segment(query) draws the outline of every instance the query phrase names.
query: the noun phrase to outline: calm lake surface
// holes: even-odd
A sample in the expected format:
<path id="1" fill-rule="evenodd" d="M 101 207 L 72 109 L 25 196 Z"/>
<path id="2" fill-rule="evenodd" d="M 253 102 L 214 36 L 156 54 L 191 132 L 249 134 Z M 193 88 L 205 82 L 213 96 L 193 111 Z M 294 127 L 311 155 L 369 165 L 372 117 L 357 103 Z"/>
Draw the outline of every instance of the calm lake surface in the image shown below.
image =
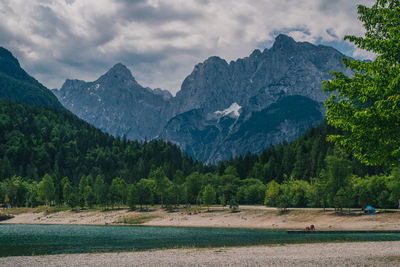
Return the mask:
<path id="1" fill-rule="evenodd" d="M 180 227 L 121 226 L 93 226 L 71 225 L 35 225 L 13 224 L 0 224 L 0 256 L 34 255 L 72 253 L 105 252 L 125 251 L 183 247 L 209 247 L 232 246 L 241 246 L 263 244 L 273 244 L 340 241 L 400 241 L 400 233 L 392 234 L 383 234 L 379 233 L 369 234 L 289 234 L 285 231 L 275 231 L 252 229 L 208 228 Z"/>

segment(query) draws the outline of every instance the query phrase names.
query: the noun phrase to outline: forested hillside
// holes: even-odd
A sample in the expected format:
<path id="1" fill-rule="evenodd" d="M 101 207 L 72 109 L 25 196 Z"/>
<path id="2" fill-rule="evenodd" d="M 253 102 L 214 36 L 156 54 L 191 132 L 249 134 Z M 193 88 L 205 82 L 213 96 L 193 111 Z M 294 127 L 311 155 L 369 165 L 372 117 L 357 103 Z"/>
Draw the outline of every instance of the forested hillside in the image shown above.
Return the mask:
<path id="1" fill-rule="evenodd" d="M 317 126 L 310 129 L 303 135 L 291 143 L 284 142 L 275 146 L 271 146 L 259 155 L 247 153 L 244 157 L 240 156 L 228 161 L 223 161 L 218 164 L 218 170 L 220 174 L 228 166 L 232 166 L 236 168 L 240 178 L 251 177 L 256 178 L 266 183 L 272 180 L 281 182 L 290 177 L 297 179 L 310 181 L 311 178 L 318 177 L 321 172 L 326 168 L 326 157 L 335 153 L 335 146 L 326 140 L 328 134 L 336 134 L 338 131 L 324 121 Z M 372 175 L 387 172 L 388 168 L 383 166 L 373 167 L 364 165 L 350 155 L 346 154 L 341 151 L 340 157 L 348 162 L 351 173 L 360 176 Z"/>
<path id="2" fill-rule="evenodd" d="M 121 176 L 128 182 L 134 182 L 143 177 L 147 177 L 151 169 L 161 166 L 170 177 L 179 169 L 188 174 L 196 169 L 195 162 L 189 158 L 182 155 L 181 151 L 175 146 L 162 141 L 155 141 L 140 143 L 127 140 L 123 138 L 116 138 L 104 133 L 68 112 L 57 111 L 50 109 L 0 100 L 0 179 L 3 180 L 14 175 L 38 181 L 47 173 L 52 175 L 57 181 L 66 176 L 70 178 L 73 183 L 78 183 L 81 175 L 103 176 L 106 182 L 110 183 L 113 178 Z M 200 171 L 203 166 L 198 164 Z"/>
<path id="3" fill-rule="evenodd" d="M 2 47 L 0 47 L 0 98 L 18 102 L 54 108 L 60 110 L 64 110 L 64 108 L 52 92 L 28 74 L 22 69 L 18 61 L 9 51 Z"/>
<path id="4" fill-rule="evenodd" d="M 34 206 L 40 204 L 62 205 L 67 204 L 72 207 L 128 205 L 132 206 L 159 203 L 168 207 L 181 204 L 229 204 L 233 206 L 240 204 L 264 204 L 283 208 L 290 207 L 359 207 L 368 204 L 386 208 L 396 207 L 400 194 L 400 172 L 396 169 L 392 170 L 388 167 L 366 167 L 334 145 L 326 141 L 327 134 L 335 133 L 334 129 L 323 124 L 310 130 L 296 141 L 273 146 L 258 155 L 248 153 L 245 157 L 238 157 L 228 161 L 221 162 L 216 166 L 208 166 L 187 157 L 175 146 L 162 141 L 134 142 L 105 134 L 69 113 L 1 100 L 0 105 L 0 202 L 7 206 Z"/>

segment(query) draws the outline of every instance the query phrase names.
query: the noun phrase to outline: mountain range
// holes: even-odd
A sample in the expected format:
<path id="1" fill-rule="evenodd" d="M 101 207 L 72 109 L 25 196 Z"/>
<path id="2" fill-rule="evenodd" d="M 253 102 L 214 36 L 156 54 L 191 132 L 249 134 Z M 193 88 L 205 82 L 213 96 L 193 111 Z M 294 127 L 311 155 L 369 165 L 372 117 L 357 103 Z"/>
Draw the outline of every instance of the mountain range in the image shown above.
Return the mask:
<path id="1" fill-rule="evenodd" d="M 14 56 L 4 48 L 0 48 L 0 98 L 58 109 L 65 109 L 62 105 L 86 121 L 110 134 L 139 140 L 162 139 L 175 143 L 190 155 L 207 163 L 215 163 L 220 160 L 227 159 L 250 152 L 259 153 L 271 144 L 293 140 L 322 119 L 324 111 L 323 102 L 328 96 L 321 90 L 321 82 L 330 78 L 329 71 L 342 71 L 349 74 L 340 61 L 345 56 L 331 47 L 295 41 L 290 37 L 283 35 L 278 35 L 271 49 L 255 50 L 247 57 L 228 62 L 218 57 L 211 57 L 195 66 L 191 74 L 184 79 L 180 90 L 174 97 L 167 90 L 146 88 L 140 85 L 127 67 L 120 63 L 116 64 L 106 73 L 93 82 L 87 82 L 80 80 L 67 80 L 59 90 L 53 90 L 54 94 L 23 70 Z"/>
<path id="2" fill-rule="evenodd" d="M 277 36 L 272 47 L 261 51 L 256 49 L 247 57 L 228 62 L 216 56 L 211 57 L 196 65 L 190 75 L 185 78 L 179 92 L 174 97 L 166 90 L 145 88 L 136 81 L 127 67 L 119 62 L 93 83 L 79 80 L 67 80 L 59 90 L 53 91 L 64 106 L 88 122 L 111 134 L 139 140 L 160 138 L 173 142 L 195 158 L 210 163 L 244 154 L 248 151 L 256 153 L 260 152 L 271 144 L 293 140 L 306 130 L 320 121 L 324 115 L 323 101 L 327 99 L 327 95 L 322 91 L 322 81 L 330 79 L 329 71 L 350 72 L 343 67 L 341 60 L 344 55 L 332 47 L 296 41 L 290 37 L 282 34 Z"/>

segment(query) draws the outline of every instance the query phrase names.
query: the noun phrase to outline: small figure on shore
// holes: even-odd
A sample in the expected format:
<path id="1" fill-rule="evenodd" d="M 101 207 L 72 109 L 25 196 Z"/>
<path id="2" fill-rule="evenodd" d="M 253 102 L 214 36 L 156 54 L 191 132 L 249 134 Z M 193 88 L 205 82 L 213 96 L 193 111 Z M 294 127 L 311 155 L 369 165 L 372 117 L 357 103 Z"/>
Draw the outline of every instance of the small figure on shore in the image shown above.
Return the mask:
<path id="1" fill-rule="evenodd" d="M 315 229 L 315 227 L 312 223 L 311 225 L 306 227 L 306 230 L 309 231 L 314 231 Z"/>

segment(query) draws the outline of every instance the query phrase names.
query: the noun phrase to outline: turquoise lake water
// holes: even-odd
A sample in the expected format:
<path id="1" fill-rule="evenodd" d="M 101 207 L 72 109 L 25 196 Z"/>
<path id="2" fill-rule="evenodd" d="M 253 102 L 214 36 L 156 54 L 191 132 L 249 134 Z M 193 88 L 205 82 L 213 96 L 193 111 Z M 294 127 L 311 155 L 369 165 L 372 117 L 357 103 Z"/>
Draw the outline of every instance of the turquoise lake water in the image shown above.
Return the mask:
<path id="1" fill-rule="evenodd" d="M 285 231 L 275 231 L 252 229 L 212 228 L 131 226 L 94 226 L 72 225 L 34 225 L 12 224 L 0 224 L 0 256 L 35 255 L 70 253 L 103 252 L 125 251 L 183 247 L 206 247 L 239 246 L 267 244 L 303 243 L 314 242 L 349 241 L 400 241 L 400 233 L 392 234 L 383 234 L 379 233 L 367 234 L 289 234 Z"/>

